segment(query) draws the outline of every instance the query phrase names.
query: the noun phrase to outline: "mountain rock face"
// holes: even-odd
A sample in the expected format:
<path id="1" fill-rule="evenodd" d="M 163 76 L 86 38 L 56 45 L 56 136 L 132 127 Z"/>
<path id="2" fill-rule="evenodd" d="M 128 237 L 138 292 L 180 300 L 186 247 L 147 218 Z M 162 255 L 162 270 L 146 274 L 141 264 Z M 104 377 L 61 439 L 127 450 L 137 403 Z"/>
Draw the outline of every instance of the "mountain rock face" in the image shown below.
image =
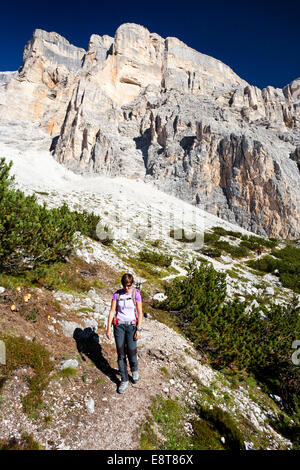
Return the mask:
<path id="1" fill-rule="evenodd" d="M 51 150 L 55 159 L 75 172 L 81 174 L 101 174 L 139 179 L 151 182 L 161 189 L 229 221 L 261 235 L 288 238 L 300 237 L 300 77 L 281 89 L 268 86 L 262 90 L 247 83 L 220 61 L 192 49 L 174 37 L 165 39 L 141 26 L 127 23 L 117 29 L 115 37 L 91 35 L 87 51 L 72 45 L 57 33 L 35 30 L 33 37 L 25 47 L 22 67 L 16 72 L 0 72 L 0 124 L 22 120 L 29 124 L 38 125 L 52 136 Z"/>

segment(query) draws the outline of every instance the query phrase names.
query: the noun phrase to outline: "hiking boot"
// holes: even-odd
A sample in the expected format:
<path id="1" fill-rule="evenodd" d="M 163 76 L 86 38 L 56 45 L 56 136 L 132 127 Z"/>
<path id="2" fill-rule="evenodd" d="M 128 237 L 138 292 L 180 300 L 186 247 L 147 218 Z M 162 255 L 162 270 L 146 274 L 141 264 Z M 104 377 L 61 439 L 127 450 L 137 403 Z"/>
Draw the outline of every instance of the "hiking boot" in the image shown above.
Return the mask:
<path id="1" fill-rule="evenodd" d="M 139 375 L 138 371 L 133 371 L 132 374 L 132 378 L 135 384 L 139 379 Z"/>
<path id="2" fill-rule="evenodd" d="M 128 383 L 130 382 L 126 381 L 122 381 L 118 389 L 118 393 L 125 393 L 126 389 L 127 391 Z"/>

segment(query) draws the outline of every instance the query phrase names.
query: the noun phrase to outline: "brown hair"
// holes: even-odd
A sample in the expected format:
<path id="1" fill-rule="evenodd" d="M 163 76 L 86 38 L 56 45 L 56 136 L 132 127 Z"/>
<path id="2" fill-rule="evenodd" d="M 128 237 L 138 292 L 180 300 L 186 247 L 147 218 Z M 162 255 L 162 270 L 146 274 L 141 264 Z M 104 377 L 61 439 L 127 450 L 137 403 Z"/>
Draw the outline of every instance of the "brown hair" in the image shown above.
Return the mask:
<path id="1" fill-rule="evenodd" d="M 132 285 L 134 283 L 134 279 L 132 275 L 133 274 L 127 273 L 123 275 L 121 279 L 121 282 L 124 288 L 125 287 L 127 283 L 128 284 Z"/>

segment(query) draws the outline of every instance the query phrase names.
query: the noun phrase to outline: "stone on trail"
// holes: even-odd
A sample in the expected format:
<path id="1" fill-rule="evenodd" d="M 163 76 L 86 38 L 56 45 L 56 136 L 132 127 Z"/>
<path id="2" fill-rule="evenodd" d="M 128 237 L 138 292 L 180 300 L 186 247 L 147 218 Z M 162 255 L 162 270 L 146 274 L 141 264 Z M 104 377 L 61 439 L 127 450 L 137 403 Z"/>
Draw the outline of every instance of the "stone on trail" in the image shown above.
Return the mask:
<path id="1" fill-rule="evenodd" d="M 77 360 L 75 359 L 70 359 L 68 360 L 62 361 L 60 365 L 60 370 L 62 370 L 68 368 L 72 368 L 76 369 L 78 366 L 79 365 Z"/>

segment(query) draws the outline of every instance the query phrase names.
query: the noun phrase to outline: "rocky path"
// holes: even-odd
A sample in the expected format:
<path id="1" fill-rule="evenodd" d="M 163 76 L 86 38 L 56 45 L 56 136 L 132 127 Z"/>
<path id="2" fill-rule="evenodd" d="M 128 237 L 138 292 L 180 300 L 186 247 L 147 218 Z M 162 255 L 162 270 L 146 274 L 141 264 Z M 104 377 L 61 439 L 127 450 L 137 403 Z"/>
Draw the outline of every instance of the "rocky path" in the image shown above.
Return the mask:
<path id="1" fill-rule="evenodd" d="M 125 395 L 117 394 L 117 385 L 98 369 L 89 367 L 84 363 L 79 361 L 77 379 L 56 379 L 51 381 L 43 399 L 47 406 L 40 413 L 40 419 L 26 416 L 22 411 L 21 396 L 28 391 L 23 377 L 29 372 L 25 367 L 15 371 L 12 378 L 4 385 L 2 397 L 5 405 L 1 407 L 1 415 L 0 438 L 20 437 L 23 431 L 28 432 L 47 449 L 95 449 L 99 450 L 138 449 L 140 444 L 139 427 L 146 418 L 151 407 L 152 399 L 157 394 L 167 397 L 185 396 L 188 392 L 192 379 L 186 380 L 181 371 L 183 351 L 191 349 L 188 341 L 163 324 L 149 318 L 145 318 L 143 335 L 138 347 L 140 379 L 137 384 L 130 383 Z M 116 356 L 114 342 L 101 335 L 100 343 L 105 349 L 105 344 L 111 346 L 111 357 L 105 355 L 109 363 L 115 365 Z M 88 398 L 93 400 L 92 410 L 87 406 Z M 51 415 L 51 422 L 47 427 L 43 422 Z M 79 377 L 82 373 L 86 375 L 85 384 Z M 161 367 L 168 371 L 168 376 L 162 373 Z M 208 368 L 204 375 L 210 373 Z M 95 382 L 100 384 L 95 387 Z"/>
<path id="2" fill-rule="evenodd" d="M 279 444 L 289 444 L 268 425 L 267 421 L 272 415 L 250 398 L 247 390 L 242 387 L 233 390 L 227 381 L 209 367 L 195 350 L 188 340 L 167 326 L 148 317 L 144 319 L 144 330 L 138 348 L 140 379 L 137 384 L 130 383 L 125 395 L 117 394 L 117 385 L 98 369 L 87 365 L 83 362 L 79 363 L 77 378 L 52 380 L 43 398 L 47 406 L 40 411 L 40 418 L 28 417 L 23 413 L 20 398 L 26 391 L 24 376 L 26 369 L 17 370 L 4 387 L 2 397 L 5 403 L 1 408 L 0 438 L 17 437 L 24 431 L 33 434 L 34 438 L 47 449 L 131 450 L 140 449 L 140 426 L 146 420 L 151 408 L 152 398 L 158 394 L 165 397 L 176 398 L 181 402 L 194 407 L 196 399 L 201 399 L 204 404 L 207 397 L 201 393 L 202 388 L 212 387 L 215 399 L 223 409 L 228 409 L 229 403 L 220 404 L 224 395 L 231 397 L 230 411 L 235 417 L 240 416 L 250 421 L 255 433 L 262 432 L 269 436 L 269 448 L 278 448 Z M 105 351 L 112 351 L 104 355 L 112 367 L 116 367 L 116 353 L 113 339 L 108 340 L 103 333 L 100 337 L 100 343 Z M 190 415 L 184 424 L 186 431 L 191 433 Z M 91 398 L 93 402 L 92 410 L 87 404 Z M 51 422 L 45 425 L 47 417 L 51 416 Z M 80 380 L 85 374 L 85 380 Z"/>
<path id="3" fill-rule="evenodd" d="M 185 340 L 172 335 L 169 329 L 155 321 L 144 319 L 144 339 L 139 341 L 139 363 L 140 379 L 137 384 L 130 384 L 124 396 L 116 393 L 116 385 L 110 381 L 107 387 L 104 413 L 96 412 L 90 420 L 89 432 L 78 444 L 79 449 L 117 449 L 121 450 L 132 449 L 138 449 L 140 444 L 138 430 L 150 409 L 153 397 L 157 394 L 168 396 L 176 395 L 179 387 L 185 389 L 180 380 L 175 381 L 167 378 L 162 374 L 161 367 L 168 368 L 171 377 L 177 368 L 178 354 L 184 346 L 188 346 Z M 175 383 L 170 386 L 170 380 Z M 157 340 L 163 337 L 164 341 Z M 97 397 L 94 397 L 97 403 Z"/>

